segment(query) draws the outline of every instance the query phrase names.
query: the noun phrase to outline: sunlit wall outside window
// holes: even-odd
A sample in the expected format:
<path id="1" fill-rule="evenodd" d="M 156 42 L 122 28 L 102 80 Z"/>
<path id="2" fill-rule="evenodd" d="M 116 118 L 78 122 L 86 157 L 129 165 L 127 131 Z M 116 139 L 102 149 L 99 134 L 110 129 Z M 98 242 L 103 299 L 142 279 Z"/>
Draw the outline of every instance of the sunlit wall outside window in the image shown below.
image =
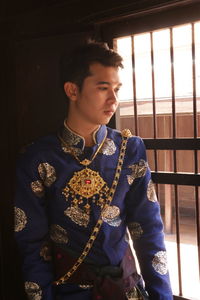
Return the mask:
<path id="1" fill-rule="evenodd" d="M 172 101 L 175 101 L 175 113 L 177 117 L 177 123 L 183 129 L 177 128 L 176 133 L 176 137 L 193 137 L 193 112 L 194 108 L 193 97 L 196 96 L 196 103 L 197 113 L 200 113 L 200 22 L 194 23 L 194 42 L 195 56 L 193 61 L 192 52 L 192 24 L 188 24 L 171 28 L 166 28 L 145 33 L 119 38 L 115 40 L 116 50 L 121 54 L 124 59 L 124 68 L 121 72 L 121 76 L 123 85 L 119 93 L 120 105 L 121 129 L 126 125 L 125 116 L 130 116 L 135 114 L 133 102 L 136 101 L 137 115 L 147 116 L 153 114 L 153 102 L 155 99 L 155 110 L 157 115 L 165 115 L 171 118 L 172 114 Z M 149 120 L 149 134 L 143 131 L 140 125 L 138 134 L 144 137 L 153 137 L 153 122 Z M 180 114 L 188 114 L 187 121 L 182 123 L 188 124 L 185 130 L 181 124 Z M 164 132 L 168 135 L 163 137 L 172 137 L 172 127 L 168 119 L 169 123 L 168 129 Z M 156 135 L 162 137 L 163 134 L 159 129 L 162 125 L 157 124 Z M 197 136 L 200 136 L 200 129 L 198 125 Z M 193 62 L 195 70 L 195 78 L 193 71 Z M 133 124 L 131 129 L 135 130 Z M 198 114 L 198 124 L 200 120 Z M 159 122 L 158 117 L 156 122 Z M 168 122 L 163 119 L 163 122 Z"/>
<path id="2" fill-rule="evenodd" d="M 120 88 L 119 95 L 120 101 L 125 101 L 130 100 L 131 102 L 133 95 L 133 86 L 132 67 L 132 54 L 131 37 L 129 36 L 130 37 L 120 38 L 122 39 L 117 39 L 117 50 L 123 58 L 123 62 L 124 68 L 120 69 L 120 73 L 122 80 L 123 84 L 121 90 Z"/>
<path id="3" fill-rule="evenodd" d="M 170 49 L 170 29 L 161 29 L 163 30 L 154 31 L 153 36 L 154 66 L 151 63 L 151 56 L 150 33 L 137 34 L 133 36 L 133 46 L 131 42 L 131 36 L 116 39 L 116 46 L 118 53 L 124 58 L 124 68 L 121 72 L 123 86 L 120 92 L 120 101 L 132 101 L 133 97 L 133 71 L 135 71 L 136 83 L 136 95 L 138 100 L 151 99 L 152 97 L 152 66 L 154 69 L 156 98 L 158 99 L 171 98 L 171 72 Z M 175 93 L 177 97 L 192 97 L 193 93 L 192 72 L 192 55 L 191 46 L 192 42 L 191 29 L 191 24 L 186 25 L 173 28 L 174 65 L 175 85 Z M 200 96 L 200 22 L 195 23 L 195 42 L 196 58 L 195 62 L 196 68 L 196 78 L 197 96 Z M 135 70 L 133 70 L 132 59 L 132 45 L 135 58 Z"/>

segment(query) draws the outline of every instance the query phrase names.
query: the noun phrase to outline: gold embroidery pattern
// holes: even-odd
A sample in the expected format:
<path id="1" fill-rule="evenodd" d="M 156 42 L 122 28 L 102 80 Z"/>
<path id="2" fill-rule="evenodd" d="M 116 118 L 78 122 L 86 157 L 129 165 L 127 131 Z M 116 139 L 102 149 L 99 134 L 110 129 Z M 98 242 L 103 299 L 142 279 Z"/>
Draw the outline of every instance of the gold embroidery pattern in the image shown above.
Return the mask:
<path id="1" fill-rule="evenodd" d="M 100 152 L 101 153 L 105 155 L 109 156 L 113 155 L 116 151 L 116 147 L 114 141 L 108 138 L 107 138 L 104 143 L 104 144 L 101 149 Z"/>
<path id="2" fill-rule="evenodd" d="M 132 137 L 132 134 L 130 130 L 128 129 L 123 129 L 122 131 L 122 135 L 124 138 L 128 138 Z"/>
<path id="3" fill-rule="evenodd" d="M 25 227 L 27 223 L 27 218 L 25 212 L 21 209 L 16 207 L 14 208 L 15 212 L 14 211 L 15 215 L 15 232 L 17 232 L 22 231 Z"/>
<path id="4" fill-rule="evenodd" d="M 69 154 L 67 153 L 71 154 L 72 150 L 75 154 L 75 155 L 80 156 L 83 152 L 80 148 L 70 147 L 72 148 L 65 146 L 67 145 L 62 144 L 62 149 L 65 153 Z"/>
<path id="5" fill-rule="evenodd" d="M 156 253 L 153 259 L 152 264 L 152 265 L 156 272 L 157 272 L 162 275 L 164 275 L 168 272 L 167 265 L 167 256 L 166 251 L 160 251 Z"/>
<path id="6" fill-rule="evenodd" d="M 126 296 L 128 300 L 141 300 L 145 299 L 143 297 L 137 289 L 136 287 L 133 287 L 130 291 L 126 292 Z"/>
<path id="7" fill-rule="evenodd" d="M 41 163 L 38 167 L 38 171 L 41 178 L 45 186 L 49 187 L 55 182 L 56 178 L 56 173 L 55 168 L 48 163 L 47 162 L 45 163 Z"/>
<path id="8" fill-rule="evenodd" d="M 77 172 L 75 172 L 73 177 L 71 179 L 68 184 L 70 188 L 74 191 L 74 193 L 86 198 L 89 198 L 96 194 L 100 193 L 100 192 L 106 183 L 105 182 L 100 176 L 99 173 L 88 168 L 87 168 Z"/>
<path id="9" fill-rule="evenodd" d="M 148 166 L 147 162 L 145 162 L 142 158 L 139 162 L 129 166 L 129 167 L 132 171 L 133 172 L 129 175 L 127 175 L 127 179 L 130 186 L 136 178 L 143 177 L 146 173 Z"/>
<path id="10" fill-rule="evenodd" d="M 70 218 L 73 222 L 80 226 L 87 227 L 87 226 L 89 222 L 89 214 L 82 209 L 77 206 L 69 206 L 64 212 L 64 214 Z"/>
<path id="11" fill-rule="evenodd" d="M 136 222 L 132 222 L 134 223 L 130 223 L 128 226 L 129 231 L 132 239 L 135 240 L 140 238 L 143 233 L 143 232 L 142 228 L 140 224 Z"/>
<path id="12" fill-rule="evenodd" d="M 40 256 L 46 261 L 51 261 L 52 259 L 51 250 L 50 243 L 46 241 L 47 242 L 44 242 L 41 248 L 40 252 Z"/>
<path id="13" fill-rule="evenodd" d="M 112 226 L 117 227 L 121 224 L 121 220 L 119 216 L 120 216 L 120 209 L 116 206 L 108 206 L 103 210 L 102 215 L 102 217 L 103 221 L 107 223 Z"/>
<path id="14" fill-rule="evenodd" d="M 154 184 L 152 180 L 150 180 L 148 184 L 147 191 L 147 197 L 149 201 L 153 202 L 157 202 L 157 196 L 155 191 Z"/>
<path id="15" fill-rule="evenodd" d="M 36 196 L 40 197 L 44 196 L 44 187 L 42 181 L 39 180 L 31 182 L 31 188 L 33 192 L 34 192 Z"/>
<path id="16" fill-rule="evenodd" d="M 78 144 L 81 140 L 81 137 L 76 134 L 75 134 L 69 129 L 64 127 L 64 129 L 62 133 L 62 137 L 66 142 L 69 146 L 73 146 Z"/>
<path id="17" fill-rule="evenodd" d="M 118 183 L 120 176 L 123 163 L 128 139 L 127 132 L 126 133 L 123 129 L 122 134 L 123 139 L 122 140 L 120 152 L 117 167 L 115 173 L 114 179 L 107 198 L 106 201 L 105 205 L 97 222 L 87 243 L 82 253 L 75 263 L 65 275 L 64 275 L 56 281 L 54 283 L 55 285 L 59 285 L 65 283 L 72 275 L 78 268 L 82 263 L 92 247 L 94 242 L 95 241 L 98 234 L 103 223 L 102 215 L 104 210 L 105 209 L 110 205 L 113 199 Z"/>
<path id="18" fill-rule="evenodd" d="M 79 285 L 80 288 L 85 289 L 89 289 L 93 288 L 93 285 Z"/>
<path id="19" fill-rule="evenodd" d="M 70 217 L 72 221 L 81 226 L 87 227 L 89 220 L 89 216 L 91 208 L 90 203 L 93 202 L 102 208 L 104 206 L 107 193 L 109 189 L 105 181 L 101 177 L 98 172 L 92 170 L 88 168 L 80 170 L 82 171 L 75 172 L 73 176 L 69 182 L 63 190 L 63 194 L 66 198 L 67 202 L 71 198 L 71 207 L 67 208 L 64 213 L 66 216 Z"/>
<path id="20" fill-rule="evenodd" d="M 42 298 L 42 291 L 38 284 L 33 282 L 25 282 L 25 290 L 28 296 L 28 299 L 31 300 L 41 300 Z"/>
<path id="21" fill-rule="evenodd" d="M 67 231 L 59 225 L 55 224 L 53 224 L 52 226 L 51 224 L 50 233 L 50 237 L 55 243 L 59 243 L 66 244 L 68 241 Z"/>

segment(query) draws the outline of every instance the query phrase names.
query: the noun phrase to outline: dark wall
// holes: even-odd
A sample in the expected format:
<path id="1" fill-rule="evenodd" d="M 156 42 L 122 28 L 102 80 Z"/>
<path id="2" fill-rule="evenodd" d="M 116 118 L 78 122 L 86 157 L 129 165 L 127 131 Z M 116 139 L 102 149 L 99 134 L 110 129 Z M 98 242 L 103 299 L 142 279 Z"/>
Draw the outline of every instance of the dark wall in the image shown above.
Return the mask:
<path id="1" fill-rule="evenodd" d="M 11 39 L 1 39 L 0 56 L 1 73 L 0 82 L 1 99 L 0 103 L 1 111 L 0 125 L 1 141 L 0 153 L 1 165 L 1 186 L 0 209 L 0 286 L 0 300 L 25 299 L 20 269 L 20 264 L 16 246 L 13 237 L 13 205 L 14 183 L 15 161 L 17 149 L 18 141 L 16 133 L 17 123 L 16 94 L 16 75 L 15 52 L 15 42 Z"/>
<path id="2" fill-rule="evenodd" d="M 1 196 L 0 219 L 1 223 L 0 238 L 0 282 L 0 300 L 26 300 L 24 290 L 22 277 L 20 269 L 20 263 L 16 245 L 13 236 L 13 204 L 15 180 L 15 162 L 18 151 L 22 146 L 31 142 L 38 137 L 57 130 L 62 123 L 66 113 L 66 104 L 64 95 L 60 87 L 59 78 L 59 65 L 60 55 L 64 52 L 70 51 L 72 47 L 89 37 L 91 34 L 90 32 L 72 34 L 17 41 L 11 40 L 2 40 L 2 46 L 0 50 L 1 79 L 0 83 L 1 89 L 1 152 Z"/>
<path id="3" fill-rule="evenodd" d="M 65 97 L 60 85 L 59 70 L 59 64 L 61 53 L 70 51 L 72 47 L 89 37 L 90 33 L 82 33 L 78 34 L 66 35 L 48 37 L 17 42 L 16 45 L 16 98 L 17 120 L 17 129 L 18 143 L 21 145 L 32 142 L 33 139 L 56 130 L 63 122 L 67 110 Z"/>

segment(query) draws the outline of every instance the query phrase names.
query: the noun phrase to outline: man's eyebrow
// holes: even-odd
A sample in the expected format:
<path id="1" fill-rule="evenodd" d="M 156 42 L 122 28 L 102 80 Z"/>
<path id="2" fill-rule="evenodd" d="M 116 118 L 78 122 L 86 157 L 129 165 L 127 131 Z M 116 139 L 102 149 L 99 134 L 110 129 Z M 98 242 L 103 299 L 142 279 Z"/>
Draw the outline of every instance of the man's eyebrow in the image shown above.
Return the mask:
<path id="1" fill-rule="evenodd" d="M 100 81 L 96 83 L 98 84 L 96 85 L 105 84 L 110 85 L 110 82 L 104 81 Z"/>
<path id="2" fill-rule="evenodd" d="M 97 86 L 98 85 L 104 84 L 111 85 L 111 83 L 106 81 L 101 81 L 97 82 Z M 118 86 L 121 86 L 122 84 L 123 83 L 119 83 Z"/>

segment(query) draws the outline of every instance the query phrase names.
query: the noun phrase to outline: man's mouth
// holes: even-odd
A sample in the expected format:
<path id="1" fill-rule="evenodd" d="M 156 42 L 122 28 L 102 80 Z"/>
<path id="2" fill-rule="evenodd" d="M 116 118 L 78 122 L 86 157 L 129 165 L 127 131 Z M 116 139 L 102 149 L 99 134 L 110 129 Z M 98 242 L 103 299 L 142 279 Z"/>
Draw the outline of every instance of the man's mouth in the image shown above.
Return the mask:
<path id="1" fill-rule="evenodd" d="M 106 110 L 104 111 L 106 115 L 107 114 L 111 114 L 111 115 L 115 113 L 115 110 L 111 109 Z"/>

